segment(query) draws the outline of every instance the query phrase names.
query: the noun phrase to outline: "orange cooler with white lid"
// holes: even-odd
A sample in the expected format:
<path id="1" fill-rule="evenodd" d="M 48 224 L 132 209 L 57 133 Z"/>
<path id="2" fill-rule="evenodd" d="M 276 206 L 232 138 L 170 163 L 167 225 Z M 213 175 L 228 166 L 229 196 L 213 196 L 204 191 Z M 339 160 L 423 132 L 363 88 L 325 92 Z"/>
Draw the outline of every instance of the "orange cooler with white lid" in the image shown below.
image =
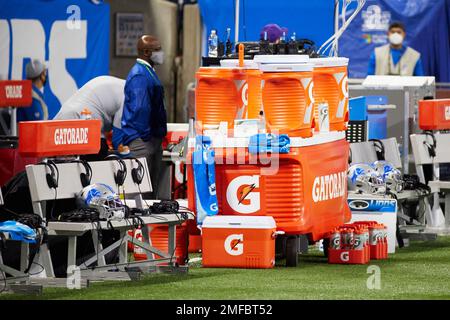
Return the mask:
<path id="1" fill-rule="evenodd" d="M 312 91 L 313 87 L 312 75 L 313 66 L 307 63 L 297 64 L 289 64 L 261 64 L 259 68 L 263 71 L 262 80 L 262 98 L 264 114 L 269 131 L 288 134 L 289 136 L 308 137 L 312 137 L 313 119 L 313 103 L 314 103 Z"/>
<path id="2" fill-rule="evenodd" d="M 348 58 L 338 57 L 329 57 L 325 58 L 314 58 L 309 60 L 314 66 L 313 78 L 314 82 L 314 87 L 313 91 L 314 99 L 314 113 L 315 121 L 318 122 L 318 105 L 322 102 L 327 102 L 329 107 L 328 111 L 330 124 L 330 130 L 335 131 L 343 131 L 347 129 L 348 115 L 348 78 L 347 74 Z"/>
<path id="3" fill-rule="evenodd" d="M 276 226 L 275 220 L 269 216 L 217 216 L 207 217 L 204 221 L 202 227 L 202 243 L 203 257 L 202 261 L 204 267 L 224 267 L 247 268 L 272 268 L 275 263 L 275 248 Z"/>

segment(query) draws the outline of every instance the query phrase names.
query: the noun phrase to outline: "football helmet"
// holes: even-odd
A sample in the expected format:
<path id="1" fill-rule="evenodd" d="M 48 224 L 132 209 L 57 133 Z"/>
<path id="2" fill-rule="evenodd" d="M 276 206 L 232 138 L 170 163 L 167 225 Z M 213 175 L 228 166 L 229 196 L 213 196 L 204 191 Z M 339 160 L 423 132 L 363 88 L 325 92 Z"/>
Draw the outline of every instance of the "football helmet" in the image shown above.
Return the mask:
<path id="1" fill-rule="evenodd" d="M 359 193 L 372 194 L 383 194 L 386 192 L 386 188 L 385 184 L 383 180 L 378 174 L 373 167 L 367 164 L 355 164 L 349 167 L 347 176 L 348 178 L 348 184 L 349 190 L 355 191 Z"/>
<path id="2" fill-rule="evenodd" d="M 77 200 L 78 204 L 81 208 L 90 208 L 98 210 L 99 214 L 99 218 L 102 220 L 121 220 L 125 218 L 125 214 L 126 212 L 125 207 L 119 197 L 110 186 L 102 183 L 96 183 L 85 187 L 77 196 Z"/>
<path id="3" fill-rule="evenodd" d="M 397 169 L 390 163 L 386 161 L 376 161 L 371 165 L 377 172 L 386 184 L 386 189 L 390 191 L 394 191 L 399 192 L 403 190 L 404 185 L 401 172 Z"/>

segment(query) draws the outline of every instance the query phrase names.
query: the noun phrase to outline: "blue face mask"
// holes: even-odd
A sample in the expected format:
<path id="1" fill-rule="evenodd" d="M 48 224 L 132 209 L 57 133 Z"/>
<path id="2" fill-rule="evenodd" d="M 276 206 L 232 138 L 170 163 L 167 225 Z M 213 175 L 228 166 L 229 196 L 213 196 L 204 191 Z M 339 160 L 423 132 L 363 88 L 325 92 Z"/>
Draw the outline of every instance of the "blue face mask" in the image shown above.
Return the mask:
<path id="1" fill-rule="evenodd" d="M 152 53 L 151 58 L 151 59 L 155 65 L 162 65 L 164 61 L 164 51 L 160 50 L 162 51 L 157 51 Z"/>

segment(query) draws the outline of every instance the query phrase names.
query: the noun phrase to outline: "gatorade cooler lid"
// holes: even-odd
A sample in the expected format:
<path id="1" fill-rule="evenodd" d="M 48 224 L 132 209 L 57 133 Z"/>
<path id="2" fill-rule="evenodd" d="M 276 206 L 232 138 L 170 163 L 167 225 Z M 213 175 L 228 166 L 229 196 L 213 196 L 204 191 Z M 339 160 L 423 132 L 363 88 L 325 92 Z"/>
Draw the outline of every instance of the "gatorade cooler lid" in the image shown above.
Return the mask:
<path id="1" fill-rule="evenodd" d="M 264 72 L 308 72 L 313 70 L 313 64 L 307 63 L 300 63 L 298 64 L 261 64 L 259 65 L 259 69 Z"/>
<path id="2" fill-rule="evenodd" d="M 309 63 L 313 63 L 315 67 L 332 67 L 347 66 L 349 61 L 349 59 L 344 57 L 325 57 L 321 58 L 311 58 Z"/>
<path id="3" fill-rule="evenodd" d="M 276 228 L 276 224 L 274 219 L 270 216 L 244 216 L 230 215 L 228 216 L 209 216 L 204 219 L 202 226 L 204 228 L 214 228 L 237 229 L 272 229 Z"/>
<path id="4" fill-rule="evenodd" d="M 259 64 L 291 64 L 308 63 L 310 59 L 308 55 L 257 55 L 254 57 L 254 61 Z"/>
<path id="5" fill-rule="evenodd" d="M 220 60 L 220 63 L 221 67 L 230 68 L 240 68 L 239 65 L 239 60 L 237 59 L 223 59 L 225 60 Z M 255 61 L 251 60 L 244 60 L 244 65 L 243 69 L 258 69 L 258 65 Z"/>

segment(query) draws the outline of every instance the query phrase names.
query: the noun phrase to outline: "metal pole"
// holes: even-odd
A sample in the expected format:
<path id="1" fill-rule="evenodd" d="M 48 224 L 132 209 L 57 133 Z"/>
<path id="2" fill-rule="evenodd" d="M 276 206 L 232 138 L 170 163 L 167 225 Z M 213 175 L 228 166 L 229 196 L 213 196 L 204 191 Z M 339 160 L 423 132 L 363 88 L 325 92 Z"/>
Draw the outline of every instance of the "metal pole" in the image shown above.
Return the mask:
<path id="1" fill-rule="evenodd" d="M 17 136 L 17 108 L 13 107 L 11 107 L 10 112 L 10 120 L 11 118 L 10 125 L 10 130 L 11 136 Z"/>
<path id="2" fill-rule="evenodd" d="M 339 28 L 339 0 L 336 0 L 335 3 L 335 14 L 334 12 L 335 18 L 335 35 L 338 32 Z M 338 48 L 338 38 L 336 41 L 336 53 L 335 53 L 337 56 Z"/>
<path id="3" fill-rule="evenodd" d="M 408 87 L 404 92 L 404 117 L 403 138 L 403 153 L 403 172 L 406 174 L 410 173 L 409 172 L 409 123 L 410 97 L 410 93 Z"/>
<path id="4" fill-rule="evenodd" d="M 235 44 L 238 43 L 239 39 L 239 14 L 240 0 L 236 0 L 235 3 L 235 41 L 234 39 Z"/>

